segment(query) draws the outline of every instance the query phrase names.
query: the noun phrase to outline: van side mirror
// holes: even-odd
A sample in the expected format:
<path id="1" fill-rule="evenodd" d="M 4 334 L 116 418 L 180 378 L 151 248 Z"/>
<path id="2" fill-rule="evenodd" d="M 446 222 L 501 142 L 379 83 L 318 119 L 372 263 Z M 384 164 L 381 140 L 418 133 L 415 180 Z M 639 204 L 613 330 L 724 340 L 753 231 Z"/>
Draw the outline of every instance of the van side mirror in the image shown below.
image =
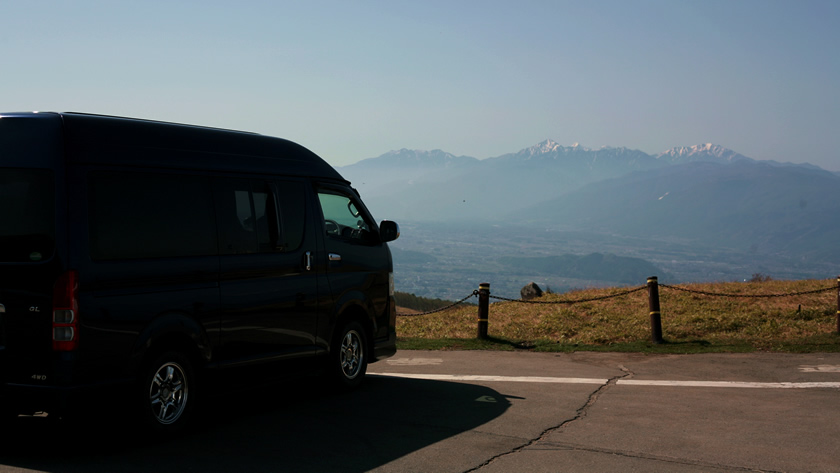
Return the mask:
<path id="1" fill-rule="evenodd" d="M 400 235 L 399 225 L 395 222 L 387 220 L 384 220 L 380 223 L 379 228 L 380 238 L 383 243 L 393 241 L 397 239 Z"/>

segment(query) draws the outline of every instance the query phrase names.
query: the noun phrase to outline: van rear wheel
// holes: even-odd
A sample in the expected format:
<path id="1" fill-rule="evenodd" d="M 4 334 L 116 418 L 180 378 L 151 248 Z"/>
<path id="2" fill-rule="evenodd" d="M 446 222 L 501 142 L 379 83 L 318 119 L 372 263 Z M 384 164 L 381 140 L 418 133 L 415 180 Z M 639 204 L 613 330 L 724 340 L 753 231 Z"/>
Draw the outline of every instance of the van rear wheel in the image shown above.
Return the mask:
<path id="1" fill-rule="evenodd" d="M 158 431 L 174 432 L 185 426 L 195 403 L 194 399 L 195 377 L 191 362 L 188 358 L 177 352 L 165 352 L 148 365 L 140 386 L 141 417 L 146 426 Z"/>

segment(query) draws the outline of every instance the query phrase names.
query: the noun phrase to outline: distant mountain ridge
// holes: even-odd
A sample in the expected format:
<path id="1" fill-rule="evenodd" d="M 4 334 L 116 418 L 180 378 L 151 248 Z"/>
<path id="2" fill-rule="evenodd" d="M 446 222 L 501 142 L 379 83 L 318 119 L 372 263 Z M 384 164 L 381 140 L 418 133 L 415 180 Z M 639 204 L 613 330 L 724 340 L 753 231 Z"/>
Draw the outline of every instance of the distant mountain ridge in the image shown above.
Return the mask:
<path id="1" fill-rule="evenodd" d="M 468 166 L 498 162 L 540 160 L 544 161 L 574 159 L 590 162 L 622 159 L 641 162 L 652 167 L 657 167 L 654 163 L 681 164 L 700 161 L 705 162 L 733 163 L 738 162 L 759 162 L 781 166 L 805 167 L 813 169 L 822 169 L 817 166 L 806 163 L 799 164 L 778 162 L 770 160 L 757 160 L 717 144 L 707 143 L 690 146 L 678 146 L 654 155 L 630 148 L 605 146 L 595 149 L 585 147 L 576 142 L 570 146 L 564 146 L 551 139 L 547 139 L 537 144 L 519 151 L 481 160 L 470 156 L 457 156 L 439 149 L 429 150 L 407 149 L 391 150 L 379 156 L 362 160 L 354 164 L 337 168 L 353 173 L 358 169 L 388 166 L 394 167 L 415 165 L 423 168 Z"/>
<path id="2" fill-rule="evenodd" d="M 657 163 L 655 157 L 638 150 L 634 150 L 623 147 L 618 148 L 604 147 L 597 149 L 584 148 L 578 142 L 569 147 L 563 146 L 551 140 L 547 140 L 538 144 L 515 153 L 506 154 L 501 156 L 484 160 L 488 164 L 499 162 L 509 163 L 513 162 L 530 161 L 557 162 L 569 165 L 584 165 L 591 168 L 605 164 L 627 166 L 634 168 L 657 167 Z"/>
<path id="3" fill-rule="evenodd" d="M 784 165 L 766 161 L 757 161 L 721 146 L 708 143 L 687 147 L 675 147 L 656 156 L 625 147 L 586 148 L 578 144 L 563 146 L 550 139 L 516 152 L 481 160 L 467 156 L 457 156 L 438 149 L 432 151 L 399 149 L 337 169 L 362 193 L 374 214 L 389 218 L 416 221 L 491 221 L 573 192 L 590 183 L 621 177 L 636 172 L 643 172 L 695 162 L 711 162 L 730 165 L 736 163 L 767 163 L 778 166 Z M 819 168 L 808 165 L 788 165 L 795 167 Z"/>
<path id="4" fill-rule="evenodd" d="M 667 161 L 673 164 L 690 162 L 707 161 L 732 163 L 742 161 L 756 162 L 754 160 L 734 151 L 728 149 L 721 146 L 710 143 L 688 147 L 675 147 L 663 153 L 659 154 L 656 158 L 662 160 Z"/>
<path id="5" fill-rule="evenodd" d="M 430 167 L 440 166 L 444 167 L 473 164 L 479 161 L 478 159 L 465 156 L 456 156 L 450 153 L 437 149 L 429 151 L 404 149 L 390 151 L 378 157 L 364 160 L 358 163 L 361 167 L 384 166 L 407 166 Z"/>
<path id="6" fill-rule="evenodd" d="M 745 161 L 756 161 L 737 152 L 716 144 L 708 143 L 691 146 L 675 147 L 654 155 L 630 148 L 605 146 L 595 149 L 585 147 L 576 142 L 570 146 L 564 146 L 551 139 L 547 139 L 539 143 L 516 152 L 480 160 L 469 156 L 457 156 L 439 149 L 430 150 L 408 149 L 391 150 L 377 157 L 368 158 L 338 169 L 350 169 L 361 167 L 401 164 L 437 165 L 470 164 L 500 160 L 556 159 L 574 157 L 596 161 L 598 156 L 613 156 L 620 155 L 653 159 L 670 163 L 679 163 L 699 161 L 730 162 Z"/>

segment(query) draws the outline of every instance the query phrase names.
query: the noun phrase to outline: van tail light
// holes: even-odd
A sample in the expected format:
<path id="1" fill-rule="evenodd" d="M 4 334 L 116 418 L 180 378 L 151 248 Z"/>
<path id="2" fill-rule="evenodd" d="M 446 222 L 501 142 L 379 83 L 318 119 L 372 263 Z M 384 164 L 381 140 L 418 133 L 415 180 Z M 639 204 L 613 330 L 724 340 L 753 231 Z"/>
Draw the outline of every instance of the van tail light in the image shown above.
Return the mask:
<path id="1" fill-rule="evenodd" d="M 53 294 L 52 329 L 52 346 L 54 351 L 72 351 L 78 348 L 79 332 L 78 289 L 78 271 L 72 270 L 60 275 L 55 284 Z"/>

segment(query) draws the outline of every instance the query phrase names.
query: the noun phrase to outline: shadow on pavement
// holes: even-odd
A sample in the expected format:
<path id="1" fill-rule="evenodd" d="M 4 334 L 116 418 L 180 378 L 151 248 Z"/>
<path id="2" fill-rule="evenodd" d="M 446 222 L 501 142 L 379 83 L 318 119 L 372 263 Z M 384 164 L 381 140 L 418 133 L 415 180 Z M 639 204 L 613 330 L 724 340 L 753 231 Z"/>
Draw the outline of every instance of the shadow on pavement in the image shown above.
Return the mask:
<path id="1" fill-rule="evenodd" d="M 119 414 L 112 411 L 90 412 L 92 420 L 73 424 L 37 417 L 21 417 L 2 428 L 0 444 L 0 465 L 52 472 L 132 472 L 166 470 L 213 472 L 248 471 L 311 471 L 362 472 L 378 467 L 410 453 L 481 425 L 503 414 L 510 405 L 503 395 L 487 387 L 447 382 L 370 376 L 357 391 L 339 394 L 327 393 L 320 387 L 297 384 L 285 388 L 277 387 L 239 392 L 213 398 L 203 410 L 195 428 L 167 441 L 142 435 Z"/>

